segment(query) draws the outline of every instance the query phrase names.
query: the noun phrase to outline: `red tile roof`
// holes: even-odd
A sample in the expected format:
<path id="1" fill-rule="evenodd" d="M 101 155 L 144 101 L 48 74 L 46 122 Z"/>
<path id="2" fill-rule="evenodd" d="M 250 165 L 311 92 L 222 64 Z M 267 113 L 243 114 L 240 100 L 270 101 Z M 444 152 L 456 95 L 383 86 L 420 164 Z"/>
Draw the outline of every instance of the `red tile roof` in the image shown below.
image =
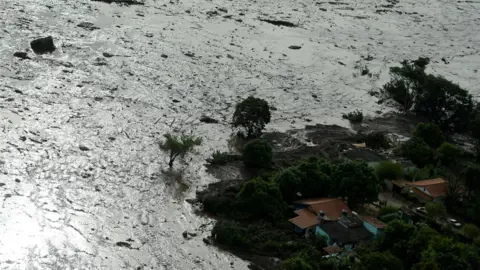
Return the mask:
<path id="1" fill-rule="evenodd" d="M 430 195 L 430 197 L 436 198 L 437 197 L 444 196 L 446 192 L 448 184 L 444 179 L 440 178 L 435 178 L 437 179 L 432 179 L 413 182 L 406 183 L 411 186 L 425 188 L 428 192 L 427 196 Z M 413 190 L 418 194 L 420 193 L 417 191 L 424 193 L 423 191 L 416 189 Z"/>
<path id="2" fill-rule="evenodd" d="M 342 199 L 334 198 L 317 198 L 315 199 L 308 199 L 295 201 L 294 203 L 299 204 L 308 205 L 311 210 L 317 215 L 322 210 L 325 214 L 325 220 L 337 220 L 341 217 L 343 209 L 344 210 L 351 214 L 351 210 Z"/>
<path id="3" fill-rule="evenodd" d="M 289 220 L 289 221 L 297 226 L 302 229 L 308 228 L 320 224 L 320 221 L 315 214 L 310 210 L 306 208 L 302 209 L 300 209 L 295 211 L 295 212 L 298 216 Z"/>
<path id="4" fill-rule="evenodd" d="M 342 249 L 338 246 L 337 246 L 333 245 L 335 246 L 324 247 L 323 250 L 327 252 L 329 254 L 336 254 L 342 252 Z"/>
<path id="5" fill-rule="evenodd" d="M 368 216 L 363 218 L 364 220 L 365 221 L 374 226 L 378 229 L 384 229 L 386 226 L 387 225 L 376 218 L 374 217 L 370 217 Z"/>

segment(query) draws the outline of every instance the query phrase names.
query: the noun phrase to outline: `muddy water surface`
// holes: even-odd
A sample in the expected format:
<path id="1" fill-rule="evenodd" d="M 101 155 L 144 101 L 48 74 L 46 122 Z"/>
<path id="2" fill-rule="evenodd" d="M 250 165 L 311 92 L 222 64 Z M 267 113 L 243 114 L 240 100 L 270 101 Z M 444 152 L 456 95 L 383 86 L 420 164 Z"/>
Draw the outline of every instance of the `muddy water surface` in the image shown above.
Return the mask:
<path id="1" fill-rule="evenodd" d="M 225 150 L 230 129 L 228 122 L 237 101 L 251 94 L 264 98 L 276 107 L 269 129 L 282 131 L 317 123 L 348 125 L 341 117 L 342 112 L 359 108 L 372 117 L 393 110 L 386 104 L 379 105 L 368 92 L 381 86 L 388 78 L 386 68 L 403 59 L 424 56 L 432 57 L 431 71 L 441 74 L 478 94 L 479 38 L 478 3 L 469 1 L 403 1 L 393 4 L 379 0 L 350 3 L 303 1 L 146 1 L 146 5 L 122 6 L 86 0 L 1 0 L 0 8 L 0 269 L 246 269 L 246 263 L 203 243 L 202 238 L 208 235 L 211 220 L 196 216 L 185 199 L 193 196 L 196 189 L 216 179 L 205 171 L 204 161 L 214 149 Z M 193 132 L 205 139 L 197 154 L 178 164 L 184 184 L 178 184 L 179 178 L 161 173 L 166 167 L 165 157 L 155 143 L 166 132 Z M 49 35 L 54 37 L 57 51 L 50 55 L 36 56 L 29 51 L 30 60 L 15 59 L 12 53 L 27 49 L 32 39 Z M 275 26 L 258 18 L 278 19 L 292 22 L 299 27 Z M 215 125 L 200 123 L 202 113 L 218 119 L 220 124 Z M 76 26 L 83 22 L 89 22 L 99 29 L 91 30 Z M 360 76 L 362 66 L 367 66 L 373 76 Z M 181 234 L 186 230 L 195 234 L 185 239 Z M 378 11 L 380 5 L 393 5 L 382 9 L 388 11 Z"/>

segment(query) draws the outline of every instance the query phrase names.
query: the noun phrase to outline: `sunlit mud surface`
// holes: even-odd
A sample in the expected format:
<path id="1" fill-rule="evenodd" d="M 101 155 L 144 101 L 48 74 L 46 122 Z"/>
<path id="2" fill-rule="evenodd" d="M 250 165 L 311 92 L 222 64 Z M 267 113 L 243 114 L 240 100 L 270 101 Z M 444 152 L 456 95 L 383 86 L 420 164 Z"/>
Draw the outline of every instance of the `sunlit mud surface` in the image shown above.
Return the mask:
<path id="1" fill-rule="evenodd" d="M 368 93 L 377 90 L 388 78 L 388 68 L 402 60 L 425 56 L 433 59 L 428 71 L 443 75 L 478 95 L 480 56 L 480 1 L 397 1 L 376 0 L 335 2 L 266 0 L 250 1 L 146 1 L 145 5 L 122 6 L 86 0 L 0 0 L 0 269 L 246 269 L 245 262 L 204 243 L 202 239 L 209 235 L 210 219 L 196 215 L 185 199 L 193 197 L 195 190 L 216 180 L 205 170 L 204 161 L 215 150 L 225 151 L 231 129 L 228 123 L 235 103 L 249 94 L 264 98 L 276 108 L 268 129 L 282 131 L 317 124 L 349 125 L 341 117 L 341 113 L 359 109 L 371 118 L 393 110 L 388 103 L 377 104 L 379 98 Z M 161 173 L 166 169 L 166 157 L 155 143 L 166 132 L 191 132 L 205 139 L 197 153 L 176 164 L 182 176 Z M 27 49 L 32 39 L 52 35 L 58 49 L 51 55 L 36 56 L 30 50 L 27 61 L 14 57 L 13 53 Z M 281 20 L 293 23 L 294 27 L 274 25 L 259 19 Z M 198 121 L 203 113 L 218 120 L 220 124 L 208 124 Z M 371 75 L 361 75 L 366 66 Z M 184 230 L 193 233 L 184 239 Z"/>

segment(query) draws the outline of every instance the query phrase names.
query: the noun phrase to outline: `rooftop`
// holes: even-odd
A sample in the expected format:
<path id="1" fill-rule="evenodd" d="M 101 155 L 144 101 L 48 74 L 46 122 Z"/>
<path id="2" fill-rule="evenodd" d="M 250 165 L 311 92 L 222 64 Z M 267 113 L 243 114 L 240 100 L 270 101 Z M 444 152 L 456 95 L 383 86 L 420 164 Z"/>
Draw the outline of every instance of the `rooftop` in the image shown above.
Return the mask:
<path id="1" fill-rule="evenodd" d="M 448 183 L 448 182 L 441 178 L 435 178 L 437 179 L 432 179 L 413 182 L 408 182 L 407 184 L 411 186 L 425 188 L 429 195 L 434 198 L 436 197 L 443 196 L 445 195 Z M 419 194 L 418 190 L 413 189 L 415 190 L 413 191 Z"/>
<path id="2" fill-rule="evenodd" d="M 333 245 L 334 246 L 324 247 L 323 250 L 329 254 L 336 254 L 342 252 L 342 250 L 339 246 Z"/>
<path id="3" fill-rule="evenodd" d="M 353 212 L 348 206 L 342 199 L 334 198 L 319 198 L 315 199 L 309 199 L 296 201 L 293 203 L 307 205 L 313 213 L 318 214 L 322 211 L 325 213 L 325 220 L 337 220 L 341 217 L 343 209 L 349 213 Z"/>
<path id="4" fill-rule="evenodd" d="M 378 218 L 368 216 L 363 218 L 364 220 L 365 221 L 372 225 L 378 229 L 384 229 L 386 226 L 386 224 L 377 219 Z"/>
<path id="5" fill-rule="evenodd" d="M 298 216 L 289 220 L 289 221 L 297 226 L 302 229 L 308 228 L 316 225 L 320 224 L 320 221 L 314 213 L 310 210 L 306 208 L 302 209 L 300 209 L 295 211 L 295 212 Z"/>
<path id="6" fill-rule="evenodd" d="M 338 222 L 330 222 L 328 223 L 320 224 L 319 227 L 328 234 L 330 238 L 334 241 L 338 242 L 343 245 L 348 243 L 371 239 L 374 235 L 368 231 L 365 227 L 361 226 L 352 228 L 348 228 L 344 226 Z"/>

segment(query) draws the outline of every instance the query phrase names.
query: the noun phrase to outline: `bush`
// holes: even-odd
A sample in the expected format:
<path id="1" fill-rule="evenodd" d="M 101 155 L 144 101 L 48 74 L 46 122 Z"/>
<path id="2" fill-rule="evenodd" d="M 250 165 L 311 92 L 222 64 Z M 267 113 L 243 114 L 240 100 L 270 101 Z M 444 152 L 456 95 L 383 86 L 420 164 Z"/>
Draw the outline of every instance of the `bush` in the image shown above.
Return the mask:
<path id="1" fill-rule="evenodd" d="M 432 148 L 436 148 L 440 146 L 445 140 L 445 139 L 441 130 L 439 126 L 435 124 L 431 123 L 419 123 L 414 130 L 413 135 L 414 136 L 420 138 Z"/>
<path id="2" fill-rule="evenodd" d="M 265 100 L 250 96 L 237 104 L 235 110 L 233 117 L 232 125 L 235 127 L 242 127 L 246 132 L 246 138 L 256 138 L 260 136 L 266 124 L 270 123 L 271 117 L 270 108 L 268 104 Z"/>
<path id="3" fill-rule="evenodd" d="M 399 211 L 399 208 L 392 206 L 384 206 L 386 207 L 382 207 L 379 211 L 377 216 L 381 217 L 381 216 L 389 214 L 396 213 Z"/>
<path id="4" fill-rule="evenodd" d="M 459 156 L 461 152 L 455 145 L 445 142 L 440 145 L 440 146 L 437 150 L 437 151 L 439 155 L 439 161 L 440 159 L 442 165 L 447 166 L 448 166 L 454 162 Z"/>
<path id="5" fill-rule="evenodd" d="M 251 141 L 246 144 L 243 150 L 243 156 L 242 154 L 243 161 L 246 167 L 251 168 L 269 168 L 271 164 L 273 155 L 271 146 L 265 141 L 260 139 L 256 139 Z"/>
<path id="6" fill-rule="evenodd" d="M 413 137 L 402 145 L 400 150 L 402 156 L 408 159 L 416 165 L 422 168 L 429 164 L 434 164 L 434 154 L 431 148 L 421 139 L 417 137 Z"/>
<path id="7" fill-rule="evenodd" d="M 386 179 L 389 180 L 395 180 L 403 178 L 404 173 L 402 165 L 398 163 L 394 163 L 390 161 L 383 161 L 385 162 L 381 162 L 375 169 L 375 172 L 379 180 L 382 181 Z"/>
<path id="8" fill-rule="evenodd" d="M 363 121 L 364 117 L 362 112 L 358 110 L 354 111 L 347 114 L 343 114 L 342 117 L 343 118 L 348 120 L 352 123 L 361 123 Z"/>
<path id="9" fill-rule="evenodd" d="M 480 235 L 480 230 L 476 225 L 472 224 L 465 224 L 462 229 L 464 235 L 468 238 L 473 240 L 474 239 L 478 238 Z"/>
<path id="10" fill-rule="evenodd" d="M 361 134 L 359 135 L 359 139 L 364 142 L 368 148 L 375 149 L 386 149 L 390 148 L 391 143 L 389 139 L 387 138 L 386 133 L 382 132 L 372 132 L 365 134 Z"/>
<path id="11" fill-rule="evenodd" d="M 287 259 L 283 261 L 281 265 L 281 269 L 286 270 L 313 270 L 313 268 L 304 257 L 305 256 L 298 255 L 294 255 L 296 256 Z"/>
<path id="12" fill-rule="evenodd" d="M 234 160 L 234 157 L 225 152 L 216 151 L 212 154 L 212 158 L 211 158 L 207 160 L 210 164 L 215 165 L 224 165 Z"/>

